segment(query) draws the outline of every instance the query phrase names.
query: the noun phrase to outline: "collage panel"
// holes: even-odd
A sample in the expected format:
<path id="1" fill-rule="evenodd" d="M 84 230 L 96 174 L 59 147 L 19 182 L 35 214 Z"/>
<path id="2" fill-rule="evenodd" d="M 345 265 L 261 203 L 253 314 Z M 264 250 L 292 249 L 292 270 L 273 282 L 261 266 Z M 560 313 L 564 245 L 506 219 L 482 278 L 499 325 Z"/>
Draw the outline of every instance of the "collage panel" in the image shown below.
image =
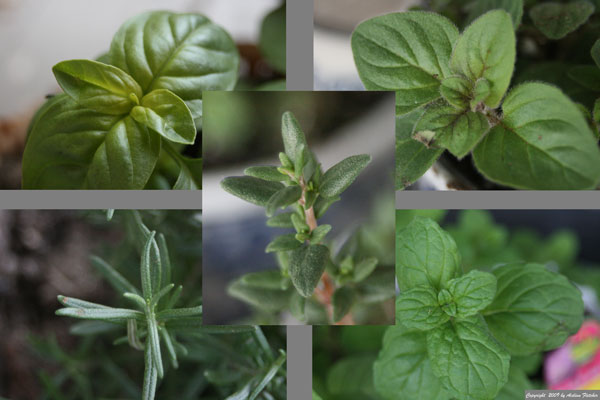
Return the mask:
<path id="1" fill-rule="evenodd" d="M 412 0 L 357 2 L 349 7 L 347 0 L 315 0 L 314 67 L 314 84 L 316 89 L 343 90 L 387 90 L 396 92 L 396 190 L 596 190 L 600 183 L 600 149 L 597 142 L 600 132 L 600 43 L 598 27 L 599 6 L 595 1 L 549 2 L 542 0 L 487 1 L 473 0 L 424 1 Z M 339 13 L 340 7 L 349 8 L 349 13 Z"/>
<path id="2" fill-rule="evenodd" d="M 396 325 L 389 327 L 313 327 L 313 400 L 370 399 L 374 400 L 395 399 L 523 399 L 525 390 L 590 390 L 599 388 L 600 332 L 598 296 L 600 292 L 600 256 L 595 233 L 600 225 L 600 211 L 591 210 L 396 210 L 396 274 L 399 290 L 396 306 Z"/>
<path id="3" fill-rule="evenodd" d="M 204 210 L 204 322 L 210 324 L 257 323 L 262 324 L 394 324 L 394 285 L 393 281 L 394 251 L 393 137 L 394 99 L 390 93 L 345 92 L 211 92 L 204 95 L 205 111 L 203 147 L 205 161 L 203 200 Z"/>
<path id="4" fill-rule="evenodd" d="M 111 3 L 71 0 L 49 0 L 39 4 L 34 1 L 0 2 L 0 50 L 3 55 L 0 71 L 1 90 L 0 103 L 0 189 L 202 189 L 202 92 L 209 90 L 286 90 L 286 0 L 259 0 L 239 3 L 234 0 L 136 0 L 123 3 Z"/>
<path id="5" fill-rule="evenodd" d="M 160 398 L 205 399 L 246 398 L 251 394 L 282 400 L 286 398 L 286 328 L 247 326 L 202 326 L 202 250 L 201 241 L 202 219 L 200 210 L 102 210 L 84 211 L 50 210 L 0 211 L 0 329 L 3 339 L 0 349 L 0 392 L 3 399 L 37 399 Z"/>

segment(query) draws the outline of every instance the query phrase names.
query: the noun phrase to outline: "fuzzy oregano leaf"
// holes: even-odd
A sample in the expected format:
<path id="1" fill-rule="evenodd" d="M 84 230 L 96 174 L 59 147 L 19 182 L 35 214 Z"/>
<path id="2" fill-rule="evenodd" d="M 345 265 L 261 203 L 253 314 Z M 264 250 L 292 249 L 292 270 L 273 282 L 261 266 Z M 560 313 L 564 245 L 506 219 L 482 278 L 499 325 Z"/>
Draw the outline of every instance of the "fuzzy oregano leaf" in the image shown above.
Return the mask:
<path id="1" fill-rule="evenodd" d="M 127 114 L 142 96 L 142 90 L 139 85 L 129 74 L 114 66 L 90 60 L 70 60 L 61 62 L 55 65 L 52 70 L 61 88 L 81 106 L 96 111 L 107 114 L 116 115 Z"/>
<path id="2" fill-rule="evenodd" d="M 293 284 L 300 294 L 304 297 L 310 297 L 317 285 L 325 269 L 329 255 L 329 250 L 326 246 L 320 245 L 303 245 L 290 253 L 289 273 Z"/>
<path id="3" fill-rule="evenodd" d="M 464 320 L 455 320 L 427 333 L 427 349 L 434 373 L 453 397 L 468 400 L 493 399 L 507 382 L 510 362 L 510 356 L 506 351 L 488 332 L 482 320 L 477 315 Z"/>
<path id="4" fill-rule="evenodd" d="M 485 104 L 492 108 L 496 108 L 500 103 L 509 85 L 514 67 L 516 55 L 515 35 L 510 15 L 505 10 L 494 10 L 483 15 L 466 28 L 457 41 L 452 54 L 451 65 L 454 72 L 461 74 L 474 82 L 481 78 L 485 78 L 490 84 L 489 96 L 484 100 Z"/>
<path id="5" fill-rule="evenodd" d="M 529 14 L 535 26 L 548 38 L 557 40 L 562 38 L 574 31 L 587 21 L 593 13 L 595 9 L 594 5 L 590 2 L 586 0 L 577 0 L 566 3 L 552 2 L 546 2 L 538 4 L 531 8 Z"/>
<path id="6" fill-rule="evenodd" d="M 472 315 L 485 308 L 493 301 L 496 290 L 496 279 L 494 275 L 482 271 L 474 270 L 458 278 L 453 279 L 448 282 L 448 290 L 452 296 L 457 308 L 457 318 L 463 318 Z"/>
<path id="7" fill-rule="evenodd" d="M 321 180 L 319 188 L 319 193 L 326 198 L 335 198 L 351 185 L 364 168 L 371 162 L 371 156 L 367 155 L 354 155 L 356 156 L 351 156 L 341 161 L 326 171 Z"/>
<path id="8" fill-rule="evenodd" d="M 397 234 L 396 241 L 396 274 L 401 291 L 408 290 L 418 286 L 425 286 L 438 290 L 447 286 L 448 281 L 456 277 L 460 270 L 460 256 L 454 239 L 437 224 L 433 219 L 417 217 L 404 229 Z"/>
<path id="9" fill-rule="evenodd" d="M 424 286 L 419 286 L 404 292 L 401 292 L 396 301 L 396 323 L 404 326 L 409 329 L 415 329 L 423 331 L 429 330 L 437 327 L 447 322 L 451 318 L 442 309 L 438 303 L 438 297 L 436 292 L 432 287 Z"/>
<path id="10" fill-rule="evenodd" d="M 527 355 L 556 348 L 564 343 L 567 337 L 578 330 L 583 320 L 583 303 L 580 291 L 563 276 L 547 270 L 544 266 L 536 264 L 513 264 L 496 268 L 493 272 L 497 279 L 497 293 L 493 301 L 483 312 L 486 322 L 494 336 L 499 339 L 512 355 Z"/>
<path id="11" fill-rule="evenodd" d="M 396 110 L 398 115 L 405 114 L 433 101 L 440 97 L 439 88 L 441 79 L 450 75 L 449 61 L 453 46 L 458 36 L 458 30 L 452 22 L 443 16 L 431 13 L 412 11 L 413 12 L 394 13 L 373 18 L 361 23 L 352 34 L 351 44 L 355 62 L 361 79 L 366 88 L 370 90 L 393 90 L 397 92 Z"/>
<path id="12" fill-rule="evenodd" d="M 477 167 L 488 179 L 498 183 L 524 189 L 593 189 L 600 180 L 600 150 L 587 122 L 576 105 L 557 88 L 543 83 L 525 83 L 511 90 L 503 104 L 503 120 L 489 131 L 473 152 L 474 160 Z"/>
<path id="13" fill-rule="evenodd" d="M 445 78 L 441 81 L 440 92 L 443 98 L 450 104 L 460 109 L 465 109 L 469 107 L 470 94 L 473 88 L 472 82 L 460 75 L 456 75 Z"/>

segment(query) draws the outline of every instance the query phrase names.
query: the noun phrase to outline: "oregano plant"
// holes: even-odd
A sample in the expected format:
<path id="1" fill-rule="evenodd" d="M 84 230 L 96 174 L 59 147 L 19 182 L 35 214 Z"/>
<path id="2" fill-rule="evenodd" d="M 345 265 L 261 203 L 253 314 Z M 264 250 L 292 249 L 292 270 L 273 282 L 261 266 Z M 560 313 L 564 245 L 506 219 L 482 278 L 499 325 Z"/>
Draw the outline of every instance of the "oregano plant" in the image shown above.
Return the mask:
<path id="1" fill-rule="evenodd" d="M 185 146 L 194 145 L 202 119 L 202 91 L 207 90 L 231 90 L 235 85 L 238 74 L 239 56 L 234 42 L 226 31 L 200 14 L 180 14 L 164 11 L 150 11 L 134 17 L 125 22 L 114 36 L 109 51 L 98 60 L 70 60 L 61 62 L 53 67 L 53 73 L 64 92 L 49 99 L 35 115 L 30 125 L 23 160 L 22 185 L 24 189 L 135 189 L 154 188 L 197 189 L 201 187 L 202 160 L 184 155 Z"/>
<path id="2" fill-rule="evenodd" d="M 326 238 L 333 226 L 319 222 L 331 205 L 340 200 L 343 192 L 350 186 L 371 160 L 370 155 L 355 155 L 344 159 L 325 171 L 309 147 L 305 136 L 296 118 L 289 111 L 282 115 L 282 135 L 284 152 L 279 153 L 280 166 L 255 166 L 244 169 L 245 176 L 227 177 L 220 183 L 224 190 L 246 201 L 265 208 L 268 227 L 294 229 L 291 233 L 276 236 L 267 246 L 265 251 L 276 255 L 280 269 L 246 274 L 231 284 L 228 289 L 231 295 L 257 307 L 272 312 L 288 310 L 300 321 L 310 321 L 315 308 L 324 309 L 327 323 L 353 324 L 352 308 L 361 303 L 378 302 L 393 296 L 393 284 L 382 281 L 380 275 L 374 272 L 378 265 L 378 259 L 358 250 L 360 237 L 355 235 L 337 252 L 333 251 L 331 239 Z M 373 286 L 381 287 L 387 284 L 390 289 L 371 294 Z"/>
<path id="3" fill-rule="evenodd" d="M 387 14 L 370 19 L 358 25 L 352 36 L 352 48 L 357 69 L 366 88 L 372 90 L 395 90 L 397 99 L 396 168 L 396 187 L 401 190 L 421 177 L 446 150 L 459 159 L 471 154 L 476 169 L 490 181 L 517 189 L 595 189 L 600 181 L 600 151 L 597 137 L 586 114 L 593 115 L 555 86 L 541 82 L 526 82 L 510 87 L 517 55 L 515 30 L 523 18 L 523 3 L 491 0 L 471 4 L 471 15 L 479 15 L 461 33 L 449 18 L 435 13 L 418 11 Z M 576 29 L 590 16 L 589 2 L 583 1 L 563 6 L 544 3 L 531 10 L 530 15 L 540 30 L 553 31 L 556 37 Z M 564 24 L 556 25 L 555 13 L 561 14 Z"/>
<path id="4" fill-rule="evenodd" d="M 583 303 L 580 291 L 563 276 L 549 270 L 543 265 L 524 262 L 501 264 L 488 271 L 474 270 L 464 274 L 459 252 L 454 239 L 430 218 L 416 217 L 397 234 L 396 272 L 400 293 L 396 302 L 396 325 L 388 329 L 383 340 L 383 346 L 373 367 L 375 389 L 382 397 L 390 400 L 419 398 L 480 400 L 502 398 L 512 398 L 510 394 L 522 391 L 522 382 L 527 382 L 523 359 L 560 346 L 568 336 L 576 332 L 583 321 Z"/>

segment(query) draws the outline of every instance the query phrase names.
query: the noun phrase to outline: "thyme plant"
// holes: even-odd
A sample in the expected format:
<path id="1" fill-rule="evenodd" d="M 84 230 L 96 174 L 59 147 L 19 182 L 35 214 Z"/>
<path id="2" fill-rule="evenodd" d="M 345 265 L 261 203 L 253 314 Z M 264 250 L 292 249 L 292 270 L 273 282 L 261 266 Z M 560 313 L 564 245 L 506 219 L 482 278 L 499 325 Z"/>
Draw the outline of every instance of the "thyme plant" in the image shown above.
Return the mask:
<path id="1" fill-rule="evenodd" d="M 383 15 L 365 21 L 356 28 L 352 36 L 352 48 L 358 72 L 367 90 L 396 90 L 397 107 L 396 160 L 396 187 L 401 190 L 421 177 L 446 150 L 458 159 L 471 155 L 476 168 L 486 179 L 499 184 L 520 189 L 595 189 L 600 182 L 600 150 L 598 146 L 598 102 L 578 104 L 582 91 L 598 98 L 597 81 L 600 73 L 591 65 L 573 67 L 567 74 L 577 82 L 562 90 L 553 85 L 563 78 L 540 78 L 554 84 L 531 81 L 540 79 L 533 73 L 510 87 L 517 60 L 516 31 L 523 18 L 523 1 L 485 0 L 470 3 L 470 24 L 461 32 L 447 16 L 431 12 L 413 11 Z M 529 14 L 533 26 L 550 39 L 562 38 L 586 22 L 594 10 L 594 5 L 586 0 L 567 3 L 540 3 L 531 8 Z M 448 15 L 458 15 L 463 3 L 449 1 L 447 6 L 436 5 Z M 597 41 L 592 48 L 592 57 L 599 62 Z M 525 50 L 533 40 L 529 39 L 520 46 Z M 589 47 L 585 54 L 591 60 Z M 543 42 L 534 35 L 533 41 Z M 549 71 L 545 66 L 538 71 Z"/>
<path id="2" fill-rule="evenodd" d="M 328 323 L 353 323 L 351 312 L 353 305 L 375 301 L 366 294 L 369 278 L 378 266 L 378 259 L 359 253 L 355 241 L 344 246 L 337 254 L 333 253 L 331 243 L 326 238 L 333 226 L 319 222 L 331 205 L 340 200 L 340 196 L 354 181 L 371 160 L 370 155 L 357 155 L 346 158 L 324 172 L 314 153 L 310 150 L 303 132 L 296 119 L 289 111 L 282 115 L 282 137 L 285 151 L 279 154 L 280 166 L 255 166 L 244 169 L 245 176 L 226 178 L 220 183 L 224 190 L 246 201 L 265 208 L 268 227 L 291 228 L 294 232 L 276 236 L 266 247 L 266 253 L 275 253 L 280 269 L 246 274 L 231 284 L 228 290 L 231 295 L 255 306 L 271 312 L 287 309 L 301 321 L 306 321 L 314 301 L 326 311 Z M 381 295 L 375 302 L 383 300 Z M 286 211 L 278 213 L 279 208 Z M 382 290 L 383 298 L 387 292 Z"/>

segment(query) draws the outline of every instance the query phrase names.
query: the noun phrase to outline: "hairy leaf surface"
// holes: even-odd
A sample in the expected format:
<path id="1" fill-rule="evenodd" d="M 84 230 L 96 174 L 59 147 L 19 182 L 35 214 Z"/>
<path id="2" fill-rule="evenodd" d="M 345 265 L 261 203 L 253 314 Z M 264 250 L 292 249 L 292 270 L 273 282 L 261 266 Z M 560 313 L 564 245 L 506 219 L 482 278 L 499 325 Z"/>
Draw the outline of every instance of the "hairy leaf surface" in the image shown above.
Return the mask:
<path id="1" fill-rule="evenodd" d="M 306 245 L 306 244 L 290 253 L 290 259 L 289 272 L 292 282 L 300 294 L 304 297 L 310 297 L 318 283 L 325 269 L 329 256 L 329 250 L 326 246 L 320 245 Z"/>

